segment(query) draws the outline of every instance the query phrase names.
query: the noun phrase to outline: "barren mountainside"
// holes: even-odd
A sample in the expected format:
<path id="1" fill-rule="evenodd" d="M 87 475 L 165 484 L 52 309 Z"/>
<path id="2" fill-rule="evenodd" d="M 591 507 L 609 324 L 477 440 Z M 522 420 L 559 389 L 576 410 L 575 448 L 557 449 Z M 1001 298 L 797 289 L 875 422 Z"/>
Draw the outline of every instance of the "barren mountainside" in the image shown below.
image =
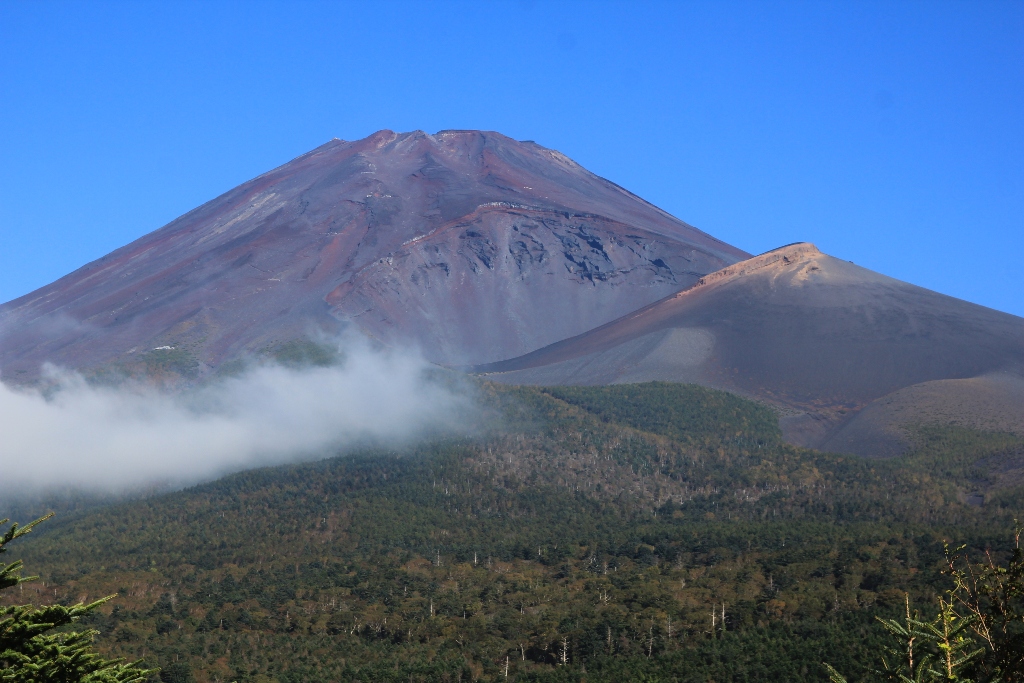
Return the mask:
<path id="1" fill-rule="evenodd" d="M 0 371 L 4 380 L 31 381 L 46 360 L 78 369 L 129 360 L 159 347 L 172 347 L 194 358 L 200 373 L 233 358 L 296 338 L 335 333 L 349 323 L 384 343 L 417 346 L 429 360 L 449 364 L 487 363 L 518 355 L 585 331 L 692 284 L 699 277 L 747 256 L 586 170 L 558 152 L 490 132 L 462 131 L 395 133 L 385 130 L 355 142 L 334 140 L 199 207 L 166 226 L 30 294 L 0 306 Z"/>
<path id="2" fill-rule="evenodd" d="M 693 286 L 599 328 L 519 357 L 474 368 L 492 379 L 515 384 L 593 385 L 661 380 L 697 383 L 760 399 L 781 409 L 784 432 L 795 443 L 869 455 L 891 455 L 906 449 L 898 425 L 936 420 L 1024 433 L 1024 319 L 929 291 L 879 274 L 824 254 L 811 244 L 794 244 L 749 259 L 702 278 Z M 875 401 L 900 408 L 899 420 L 889 407 L 872 406 Z M 862 411 L 871 424 L 854 425 Z M 899 402 L 884 398 L 901 391 Z"/>

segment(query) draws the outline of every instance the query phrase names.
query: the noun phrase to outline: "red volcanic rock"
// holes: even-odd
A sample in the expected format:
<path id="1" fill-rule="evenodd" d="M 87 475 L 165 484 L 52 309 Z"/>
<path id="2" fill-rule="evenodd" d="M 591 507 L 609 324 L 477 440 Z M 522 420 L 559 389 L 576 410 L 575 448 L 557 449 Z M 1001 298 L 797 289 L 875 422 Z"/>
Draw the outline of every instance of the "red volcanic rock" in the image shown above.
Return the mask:
<path id="1" fill-rule="evenodd" d="M 550 149 L 485 131 L 444 131 L 435 135 L 381 131 L 357 142 L 334 140 L 199 207 L 166 226 L 30 294 L 0 306 L 0 371 L 4 380 L 31 381 L 45 360 L 76 368 L 96 367 L 164 346 L 187 349 L 203 369 L 275 344 L 352 324 L 385 343 L 417 345 L 430 361 L 452 364 L 485 363 L 516 356 L 595 327 L 693 284 L 700 277 L 748 255 L 682 222 Z"/>

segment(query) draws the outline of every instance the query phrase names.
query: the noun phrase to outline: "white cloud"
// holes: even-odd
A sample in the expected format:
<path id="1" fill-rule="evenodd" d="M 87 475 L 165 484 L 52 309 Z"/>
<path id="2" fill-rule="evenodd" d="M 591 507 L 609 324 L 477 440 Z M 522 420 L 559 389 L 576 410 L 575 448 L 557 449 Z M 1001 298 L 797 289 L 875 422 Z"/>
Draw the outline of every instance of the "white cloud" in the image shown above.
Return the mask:
<path id="1" fill-rule="evenodd" d="M 407 353 L 371 351 L 364 346 L 346 349 L 346 360 L 341 366 L 294 369 L 275 365 L 255 367 L 235 378 L 221 380 L 190 392 L 172 393 L 140 385 L 114 387 L 90 386 L 79 375 L 48 368 L 55 387 L 47 391 L 14 389 L 0 384 L 0 490 L 21 491 L 68 486 L 90 490 L 121 491 L 156 485 L 186 485 L 244 468 L 321 457 L 366 441 L 401 443 L 433 431 L 466 428 L 474 408 L 466 395 L 426 379 L 427 363 Z"/>

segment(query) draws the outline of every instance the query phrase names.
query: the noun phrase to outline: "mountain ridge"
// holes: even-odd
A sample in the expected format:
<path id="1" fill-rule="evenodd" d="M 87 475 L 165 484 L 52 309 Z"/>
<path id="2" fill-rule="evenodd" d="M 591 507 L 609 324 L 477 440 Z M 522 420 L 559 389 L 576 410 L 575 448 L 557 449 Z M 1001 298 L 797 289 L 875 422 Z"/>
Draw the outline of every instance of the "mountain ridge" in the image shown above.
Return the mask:
<path id="1" fill-rule="evenodd" d="M 187 347 L 202 375 L 224 362 L 297 337 L 337 333 L 355 320 L 357 328 L 385 343 L 417 345 L 430 361 L 445 363 L 497 360 L 584 330 L 656 299 L 723 265 L 747 255 L 586 170 L 558 152 L 489 132 L 396 133 L 384 130 L 357 141 L 332 140 L 201 205 L 172 222 L 42 288 L 0 306 L 0 365 L 5 381 L 32 381 L 45 360 L 77 369 L 133 360 L 132 355 L 163 346 Z M 467 283 L 476 308 L 491 310 L 496 328 L 470 344 L 470 321 L 457 319 L 461 308 L 453 282 Z M 383 260 L 410 257 L 421 267 L 396 289 L 389 273 L 374 270 Z M 517 260 L 532 267 L 487 278 L 498 261 Z M 510 287 L 516 291 L 519 321 L 501 319 Z M 463 240 L 438 234 L 455 230 L 478 233 Z M 516 215 L 512 205 L 528 207 L 530 216 Z M 346 302 L 344 284 L 349 283 L 355 299 Z M 388 311 L 386 316 L 366 316 L 367 311 Z M 446 269 L 444 279 L 425 277 Z M 426 295 L 427 307 L 413 305 Z"/>

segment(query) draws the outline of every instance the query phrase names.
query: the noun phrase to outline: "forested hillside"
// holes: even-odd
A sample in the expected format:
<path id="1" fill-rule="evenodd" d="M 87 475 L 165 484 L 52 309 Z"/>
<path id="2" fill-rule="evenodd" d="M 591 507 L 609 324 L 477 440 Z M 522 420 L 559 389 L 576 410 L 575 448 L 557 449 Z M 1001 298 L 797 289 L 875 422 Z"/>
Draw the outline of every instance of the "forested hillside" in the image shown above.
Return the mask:
<path id="1" fill-rule="evenodd" d="M 248 471 L 183 491 L 64 516 L 11 549 L 41 579 L 13 596 L 21 601 L 75 603 L 116 592 L 120 595 L 91 618 L 101 650 L 163 667 L 164 681 L 591 681 L 824 681 L 824 658 L 857 681 L 874 664 L 882 635 L 873 617 L 902 611 L 906 594 L 926 609 L 947 586 L 942 540 L 991 551 L 998 561 L 1012 548 L 1013 519 L 1024 509 L 1024 492 L 1013 476 L 1024 458 L 1024 439 L 937 425 L 919 428 L 917 450 L 899 460 L 868 460 L 798 449 L 783 442 L 770 409 L 725 393 L 686 385 L 656 383 L 594 388 L 479 387 L 481 398 L 494 417 L 479 437 L 436 441 L 400 451 L 363 451 L 309 464 Z"/>

